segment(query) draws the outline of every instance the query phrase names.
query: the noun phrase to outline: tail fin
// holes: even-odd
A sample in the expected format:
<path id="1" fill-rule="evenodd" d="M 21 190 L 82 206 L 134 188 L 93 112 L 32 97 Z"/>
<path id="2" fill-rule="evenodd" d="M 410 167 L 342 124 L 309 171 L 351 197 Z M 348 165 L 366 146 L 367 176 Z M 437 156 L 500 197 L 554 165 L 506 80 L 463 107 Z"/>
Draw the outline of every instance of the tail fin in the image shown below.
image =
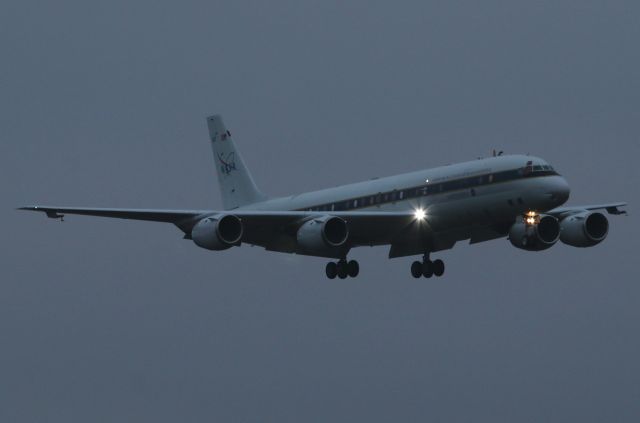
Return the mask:
<path id="1" fill-rule="evenodd" d="M 220 115 L 215 115 L 207 118 L 208 129 L 216 166 L 217 174 L 224 208 L 228 210 L 242 206 L 265 200 L 267 197 L 259 191 L 252 178 L 232 140 L 231 134 L 226 128 Z"/>

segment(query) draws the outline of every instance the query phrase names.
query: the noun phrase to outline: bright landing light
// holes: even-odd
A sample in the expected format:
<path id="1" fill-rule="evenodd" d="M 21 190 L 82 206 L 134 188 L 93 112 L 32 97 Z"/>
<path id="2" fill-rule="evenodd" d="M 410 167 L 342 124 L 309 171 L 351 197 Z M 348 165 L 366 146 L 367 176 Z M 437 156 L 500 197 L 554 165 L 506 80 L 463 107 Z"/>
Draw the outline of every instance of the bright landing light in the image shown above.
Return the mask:
<path id="1" fill-rule="evenodd" d="M 416 220 L 417 220 L 421 221 L 425 219 L 426 215 L 426 214 L 425 210 L 421 209 L 416 209 L 414 213 Z"/>

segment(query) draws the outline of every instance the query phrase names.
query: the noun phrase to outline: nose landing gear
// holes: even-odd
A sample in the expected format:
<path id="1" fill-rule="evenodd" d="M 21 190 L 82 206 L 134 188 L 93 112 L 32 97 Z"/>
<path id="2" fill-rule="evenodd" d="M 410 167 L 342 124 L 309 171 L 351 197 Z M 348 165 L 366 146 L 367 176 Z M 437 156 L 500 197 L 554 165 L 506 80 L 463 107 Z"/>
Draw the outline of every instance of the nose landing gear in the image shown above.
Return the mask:
<path id="1" fill-rule="evenodd" d="M 335 279 L 337 275 L 337 278 L 344 279 L 348 276 L 354 278 L 359 274 L 359 265 L 356 260 L 352 260 L 348 261 L 346 259 L 342 259 L 337 262 L 331 262 L 327 263 L 326 268 L 326 276 L 330 279 Z"/>
<path id="2" fill-rule="evenodd" d="M 441 259 L 437 259 L 433 261 L 430 260 L 428 254 L 425 254 L 422 262 L 418 261 L 414 261 L 411 266 L 411 273 L 414 278 L 418 278 L 422 277 L 429 278 L 435 275 L 435 276 L 439 277 L 443 275 L 445 270 L 445 266 L 443 261 Z"/>

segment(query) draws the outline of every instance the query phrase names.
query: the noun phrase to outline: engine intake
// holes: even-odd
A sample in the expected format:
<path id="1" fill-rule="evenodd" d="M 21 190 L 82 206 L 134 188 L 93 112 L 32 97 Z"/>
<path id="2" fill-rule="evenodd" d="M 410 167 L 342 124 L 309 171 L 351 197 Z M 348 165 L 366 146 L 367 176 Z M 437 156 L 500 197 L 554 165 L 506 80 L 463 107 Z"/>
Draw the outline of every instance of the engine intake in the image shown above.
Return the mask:
<path id="1" fill-rule="evenodd" d="M 603 241 L 607 236 L 609 227 L 608 220 L 604 214 L 597 212 L 585 212 L 577 214 L 571 215 L 567 217 L 560 222 L 561 230 L 560 238 L 563 243 L 576 247 L 588 247 L 593 246 Z"/>
<path id="2" fill-rule="evenodd" d="M 211 250 L 223 250 L 235 245 L 239 245 L 241 241 L 243 233 L 243 226 L 241 221 L 237 216 L 231 215 L 217 215 L 203 218 L 192 228 L 191 236 L 195 244 L 203 248 Z"/>
<path id="3" fill-rule="evenodd" d="M 346 221 L 340 217 L 332 216 L 322 216 L 324 217 L 315 218 L 304 223 L 298 230 L 296 236 L 297 242 L 301 249 L 309 253 L 320 253 L 335 249 L 344 245 L 347 241 L 349 233 Z"/>
<path id="4" fill-rule="evenodd" d="M 531 223 L 529 219 L 524 220 L 520 220 L 513 224 L 509 232 L 509 240 L 515 247 L 530 251 L 539 251 L 547 249 L 554 245 L 558 241 L 560 234 L 560 226 L 558 221 L 555 217 L 548 215 L 541 215 Z"/>

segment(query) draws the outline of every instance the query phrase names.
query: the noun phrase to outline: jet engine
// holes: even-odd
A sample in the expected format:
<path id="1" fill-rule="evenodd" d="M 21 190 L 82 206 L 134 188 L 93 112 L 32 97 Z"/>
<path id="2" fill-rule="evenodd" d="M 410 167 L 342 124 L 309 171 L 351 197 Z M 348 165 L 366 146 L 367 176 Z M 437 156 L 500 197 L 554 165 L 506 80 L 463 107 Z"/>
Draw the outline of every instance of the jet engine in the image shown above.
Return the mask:
<path id="1" fill-rule="evenodd" d="M 584 212 L 568 216 L 560 222 L 561 229 L 560 238 L 563 243 L 576 247 L 588 247 L 596 245 L 605 239 L 608 233 L 609 224 L 607 219 L 601 212 Z"/>
<path id="2" fill-rule="evenodd" d="M 509 231 L 509 239 L 513 246 L 522 249 L 530 251 L 539 251 L 547 249 L 554 245 L 558 241 L 560 234 L 560 225 L 558 221 L 555 217 L 548 215 L 537 215 L 530 212 L 524 219 L 517 221 L 512 226 Z"/>
<path id="3" fill-rule="evenodd" d="M 203 248 L 211 250 L 223 250 L 235 245 L 239 245 L 243 234 L 243 226 L 241 221 L 237 216 L 231 215 L 217 215 L 206 217 L 200 220 L 193 228 L 191 232 L 191 237 L 196 245 Z"/>
<path id="4" fill-rule="evenodd" d="M 347 242 L 349 233 L 346 221 L 340 217 L 332 216 L 324 216 L 312 219 L 304 223 L 298 230 L 296 236 L 297 242 L 301 249 L 309 253 L 320 253 L 330 251 L 342 246 Z"/>

